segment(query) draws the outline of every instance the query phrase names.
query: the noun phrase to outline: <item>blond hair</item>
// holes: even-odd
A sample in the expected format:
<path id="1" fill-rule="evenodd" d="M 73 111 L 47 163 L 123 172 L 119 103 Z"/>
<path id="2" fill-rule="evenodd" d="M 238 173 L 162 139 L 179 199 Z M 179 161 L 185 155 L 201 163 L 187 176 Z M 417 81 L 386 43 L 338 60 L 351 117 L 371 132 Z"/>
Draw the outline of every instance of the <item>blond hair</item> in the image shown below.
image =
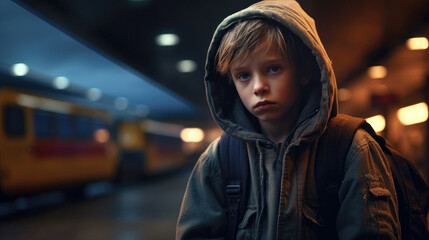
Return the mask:
<path id="1" fill-rule="evenodd" d="M 264 50 L 268 51 L 274 47 L 281 54 L 289 58 L 295 69 L 297 78 L 308 77 L 310 81 L 315 78 L 320 77 L 320 71 L 316 71 L 318 68 L 314 57 L 309 48 L 305 46 L 302 40 L 285 28 L 276 23 L 261 19 L 249 19 L 238 22 L 230 29 L 226 32 L 221 41 L 216 56 L 216 69 L 220 74 L 225 75 L 231 78 L 229 71 L 230 66 L 239 60 L 247 58 L 253 51 Z"/>
<path id="2" fill-rule="evenodd" d="M 229 66 L 239 59 L 245 59 L 252 51 L 264 50 L 265 47 L 268 52 L 269 48 L 266 46 L 273 46 L 278 49 L 279 53 L 286 54 L 286 46 L 282 34 L 278 28 L 273 25 L 267 24 L 262 20 L 258 19 L 250 20 L 239 22 L 229 31 L 224 36 L 217 51 L 217 64 L 216 69 L 223 75 L 229 71 Z"/>

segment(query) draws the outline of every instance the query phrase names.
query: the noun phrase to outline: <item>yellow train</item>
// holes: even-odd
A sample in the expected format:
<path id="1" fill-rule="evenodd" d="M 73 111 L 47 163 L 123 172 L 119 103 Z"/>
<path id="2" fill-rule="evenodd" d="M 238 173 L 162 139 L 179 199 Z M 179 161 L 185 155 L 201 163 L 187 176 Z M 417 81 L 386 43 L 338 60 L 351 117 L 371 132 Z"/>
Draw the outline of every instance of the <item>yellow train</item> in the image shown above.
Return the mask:
<path id="1" fill-rule="evenodd" d="M 68 102 L 57 100 L 18 90 L 4 88 L 0 90 L 0 189 L 5 196 L 14 196 L 42 191 L 55 188 L 69 186 L 111 178 L 115 176 L 118 163 L 117 144 L 110 139 L 110 134 L 108 130 L 112 123 L 112 119 L 107 112 L 81 107 Z"/>
<path id="2" fill-rule="evenodd" d="M 117 119 L 108 112 L 77 105 L 68 101 L 60 100 L 13 88 L 3 87 L 0 91 L 0 191 L 4 198 L 12 198 L 54 189 L 72 189 L 82 191 L 85 184 L 107 180 L 116 180 L 139 179 L 143 176 L 148 176 L 183 167 L 189 163 L 188 152 L 183 148 L 187 146 L 180 138 L 181 126 L 146 120 L 125 120 Z"/>
<path id="3" fill-rule="evenodd" d="M 118 177 L 122 180 L 134 180 L 140 178 L 166 172 L 183 167 L 189 163 L 189 155 L 185 148 L 187 143 L 183 142 L 180 137 L 181 126 L 149 120 L 142 121 L 123 121 L 118 124 L 118 144 L 120 151 L 120 156 L 121 162 L 118 171 Z"/>

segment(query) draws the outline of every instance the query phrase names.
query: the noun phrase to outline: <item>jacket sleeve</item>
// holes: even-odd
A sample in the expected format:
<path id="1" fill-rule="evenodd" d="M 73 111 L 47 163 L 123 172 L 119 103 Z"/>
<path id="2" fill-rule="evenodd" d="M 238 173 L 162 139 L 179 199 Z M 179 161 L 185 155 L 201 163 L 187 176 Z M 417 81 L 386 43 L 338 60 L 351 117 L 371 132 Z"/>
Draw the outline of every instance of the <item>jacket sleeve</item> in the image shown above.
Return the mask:
<path id="1" fill-rule="evenodd" d="M 225 200 L 223 189 L 223 181 L 217 151 L 218 141 L 216 139 L 200 157 L 193 170 L 189 179 L 182 203 L 176 230 L 176 239 L 223 239 L 223 235 L 226 227 L 226 216 L 224 208 Z"/>
<path id="2" fill-rule="evenodd" d="M 380 147 L 370 135 L 363 130 L 358 130 L 355 135 L 345 163 L 345 177 L 339 192 L 339 196 L 341 204 L 337 220 L 337 226 L 339 239 L 400 239 L 401 233 L 398 212 L 398 202 L 394 183 L 388 161 L 384 153 Z"/>

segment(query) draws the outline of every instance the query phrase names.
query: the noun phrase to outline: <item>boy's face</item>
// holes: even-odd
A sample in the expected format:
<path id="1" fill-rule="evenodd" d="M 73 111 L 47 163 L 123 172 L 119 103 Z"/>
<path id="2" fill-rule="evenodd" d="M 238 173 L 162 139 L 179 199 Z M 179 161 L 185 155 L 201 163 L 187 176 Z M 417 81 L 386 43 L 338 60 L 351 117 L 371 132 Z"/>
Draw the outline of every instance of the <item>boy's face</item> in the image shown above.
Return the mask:
<path id="1" fill-rule="evenodd" d="M 295 79 L 294 68 L 287 57 L 282 54 L 275 48 L 271 47 L 268 51 L 264 49 L 253 51 L 246 59 L 237 59 L 229 68 L 231 76 L 241 100 L 249 112 L 253 114 L 258 119 L 261 124 L 268 123 L 280 124 L 296 120 L 298 113 L 298 98 L 299 90 Z"/>

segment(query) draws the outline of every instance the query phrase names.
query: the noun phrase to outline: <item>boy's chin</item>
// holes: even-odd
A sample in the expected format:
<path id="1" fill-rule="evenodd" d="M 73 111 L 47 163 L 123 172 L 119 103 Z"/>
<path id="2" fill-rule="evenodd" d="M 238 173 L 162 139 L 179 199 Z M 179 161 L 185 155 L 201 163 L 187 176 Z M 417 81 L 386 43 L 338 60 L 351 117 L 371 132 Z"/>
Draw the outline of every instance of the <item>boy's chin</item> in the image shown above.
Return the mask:
<path id="1" fill-rule="evenodd" d="M 255 116 L 259 121 L 260 123 L 267 122 L 277 122 L 281 120 L 281 118 L 279 118 L 279 117 L 272 114 L 260 114 L 259 116 Z"/>
<path id="2" fill-rule="evenodd" d="M 261 124 L 264 123 L 280 123 L 284 124 L 287 122 L 291 121 L 294 118 L 289 117 L 285 117 L 287 116 L 283 115 L 276 113 L 272 112 L 270 113 L 266 113 L 257 115 L 253 114 L 258 120 Z"/>

